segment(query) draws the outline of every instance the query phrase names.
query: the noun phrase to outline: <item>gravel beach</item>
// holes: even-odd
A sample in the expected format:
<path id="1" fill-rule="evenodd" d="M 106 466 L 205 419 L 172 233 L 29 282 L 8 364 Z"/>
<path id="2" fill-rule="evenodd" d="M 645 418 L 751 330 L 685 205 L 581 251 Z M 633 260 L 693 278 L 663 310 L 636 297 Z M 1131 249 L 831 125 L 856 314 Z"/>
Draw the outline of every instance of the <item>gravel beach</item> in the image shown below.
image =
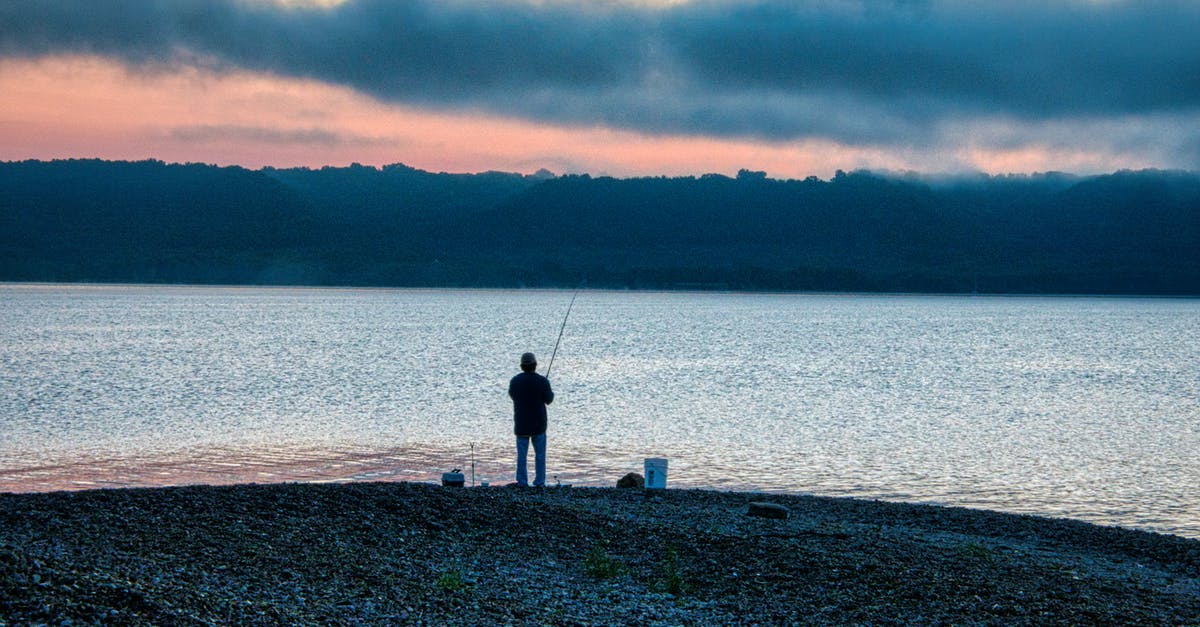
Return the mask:
<path id="1" fill-rule="evenodd" d="M 597 488 L 453 488 L 411 482 L 210 486 L 0 495 L 0 624 L 307 625 L 728 625 L 863 624 L 1200 625 L 1200 541 L 1070 521 L 965 509 L 807 496 L 704 491 Z M 748 516 L 751 502 L 768 502 L 789 508 L 787 519 Z"/>

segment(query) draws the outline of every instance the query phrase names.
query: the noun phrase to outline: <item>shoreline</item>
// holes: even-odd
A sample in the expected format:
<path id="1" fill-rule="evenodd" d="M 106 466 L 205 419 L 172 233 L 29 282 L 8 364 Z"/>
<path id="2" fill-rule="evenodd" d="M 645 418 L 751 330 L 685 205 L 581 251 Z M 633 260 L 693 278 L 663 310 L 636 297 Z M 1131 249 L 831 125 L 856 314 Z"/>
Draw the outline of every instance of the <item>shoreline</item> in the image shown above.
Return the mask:
<path id="1" fill-rule="evenodd" d="M 866 493 L 822 493 L 769 488 L 761 489 L 734 484 L 730 486 L 695 485 L 673 482 L 665 490 L 649 490 L 651 496 L 669 493 L 709 493 L 717 495 L 739 495 L 759 500 L 782 499 L 809 499 L 843 501 L 947 510 L 961 510 L 980 513 L 1086 525 L 1106 529 L 1200 542 L 1200 538 L 1150 527 L 1138 527 L 1071 516 L 1034 511 L 1012 511 L 981 504 L 916 499 Z M 27 497 L 132 491 L 162 491 L 204 489 L 246 489 L 281 487 L 329 487 L 384 484 L 416 489 L 425 488 L 442 488 L 438 478 L 444 471 L 435 471 L 419 478 L 363 477 L 333 475 L 317 478 L 302 478 L 260 481 L 242 478 L 218 482 L 152 483 L 86 482 L 73 487 L 26 490 L 0 489 L 0 500 L 9 497 Z M 555 486 L 548 484 L 544 490 L 603 491 L 613 489 L 610 481 L 601 482 L 584 480 Z M 502 482 L 489 482 L 487 486 L 466 484 L 462 491 L 507 489 L 515 487 L 510 477 Z"/>
<path id="2" fill-rule="evenodd" d="M 304 461 L 291 465 L 255 458 L 235 457 L 236 464 L 207 457 L 203 454 L 181 460 L 156 462 L 143 459 L 101 458 L 22 470 L 0 470 L 0 494 L 38 494 L 85 491 L 283 484 L 343 484 L 380 482 L 436 485 L 443 470 L 395 472 L 397 456 L 412 457 L 414 452 L 390 450 L 377 452 L 330 449 L 305 450 Z M 955 500 L 936 495 L 871 490 L 825 489 L 815 486 L 801 490 L 733 481 L 720 483 L 673 480 L 669 489 L 790 496 L 838 498 L 964 509 L 1077 521 L 1095 525 L 1200 540 L 1200 527 L 1190 519 L 1168 520 L 1147 516 L 1100 515 L 1097 510 L 1042 507 L 965 498 Z M 491 478 L 493 487 L 511 481 L 511 461 L 479 460 L 480 476 Z M 611 486 L 612 481 L 596 473 L 574 474 L 565 482 L 578 488 L 601 488 Z M 444 463 L 447 456 L 433 454 L 414 463 L 421 468 L 451 467 Z M 257 475 L 229 468 L 233 466 L 251 466 Z"/>
<path id="3" fill-rule="evenodd" d="M 683 287 L 644 288 L 640 287 L 582 287 L 566 285 L 525 286 L 521 285 L 499 286 L 448 285 L 440 286 L 410 285 L 382 285 L 251 283 L 212 283 L 81 281 L 0 280 L 0 287 L 37 288 L 152 288 L 262 290 L 364 291 L 375 292 L 402 291 L 425 292 L 481 292 L 570 293 L 575 291 L 620 294 L 689 294 L 789 296 L 872 297 L 945 297 L 1014 298 L 1153 300 L 1200 300 L 1200 292 L 1196 293 L 1054 292 L 905 291 L 829 290 L 729 289 Z"/>
<path id="4" fill-rule="evenodd" d="M 675 482 L 669 489 L 673 490 L 758 495 L 763 498 L 782 497 L 804 497 L 838 499 L 940 508 L 962 509 L 1004 515 L 1021 516 L 1077 522 L 1102 527 L 1200 541 L 1200 535 L 1196 535 L 1193 526 L 1137 525 L 1101 518 L 1090 518 L 1065 511 L 1056 513 L 1036 510 L 1005 509 L 988 503 L 946 501 L 934 498 L 926 499 L 865 492 L 815 492 L 759 487 L 741 484 L 719 485 L 698 485 Z M 66 487 L 40 485 L 33 489 L 23 490 L 5 487 L 0 480 L 0 497 L 7 495 L 14 496 L 98 491 L 176 489 L 199 487 L 224 487 L 282 485 L 347 485 L 363 483 L 397 483 L 438 486 L 440 471 L 427 473 L 419 477 L 392 477 L 383 472 L 366 472 L 367 476 L 349 475 L 307 476 L 299 475 L 289 478 L 273 478 L 265 480 L 237 477 L 218 480 L 205 476 L 201 480 L 170 483 L 128 483 L 120 481 L 82 481 Z M 610 486 L 610 481 L 585 480 L 569 482 L 566 486 L 578 489 L 603 489 Z M 494 488 L 506 486 L 507 481 L 490 485 Z M 468 485 L 468 490 L 477 487 Z"/>
<path id="5" fill-rule="evenodd" d="M 443 488 L 437 485 L 391 482 L 355 482 L 330 484 L 256 484 L 117 489 L 40 493 L 0 493 L 0 624 L 72 621 L 137 624 L 732 624 L 968 623 L 973 624 L 1190 624 L 1200 622 L 1200 540 L 1068 520 L 964 508 L 788 494 L 669 489 L 652 491 L 605 488 Z M 782 521 L 746 515 L 752 500 L 787 506 L 791 515 Z"/>

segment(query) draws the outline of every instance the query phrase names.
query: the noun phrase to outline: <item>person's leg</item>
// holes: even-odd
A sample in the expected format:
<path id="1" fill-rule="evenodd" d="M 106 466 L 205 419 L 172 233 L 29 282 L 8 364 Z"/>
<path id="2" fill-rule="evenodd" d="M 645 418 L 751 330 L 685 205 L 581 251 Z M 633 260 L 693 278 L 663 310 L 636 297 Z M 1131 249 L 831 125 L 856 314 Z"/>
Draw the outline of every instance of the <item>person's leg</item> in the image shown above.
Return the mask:
<path id="1" fill-rule="evenodd" d="M 532 437 L 535 453 L 535 475 L 534 486 L 545 486 L 546 476 L 546 434 L 544 433 Z"/>
<path id="2" fill-rule="evenodd" d="M 516 481 L 518 485 L 524 486 L 528 485 L 527 466 L 527 455 L 530 439 L 529 437 L 523 437 L 519 436 L 516 438 L 517 456 Z"/>

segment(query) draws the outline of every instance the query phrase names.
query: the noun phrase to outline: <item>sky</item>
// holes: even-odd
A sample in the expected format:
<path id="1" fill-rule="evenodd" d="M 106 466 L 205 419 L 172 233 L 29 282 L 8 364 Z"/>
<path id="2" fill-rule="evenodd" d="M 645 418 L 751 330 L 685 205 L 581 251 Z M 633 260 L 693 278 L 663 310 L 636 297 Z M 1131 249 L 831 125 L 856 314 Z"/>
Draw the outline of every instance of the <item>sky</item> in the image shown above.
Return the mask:
<path id="1" fill-rule="evenodd" d="M 1200 170 L 1200 0 L 387 0 L 0 0 L 0 160 L 98 158 L 279 167 L 402 163 L 433 172 L 536 171 L 622 176 L 671 176 L 761 170 L 776 178 L 830 177 L 837 169 L 929 173 L 1025 173 L 1055 171 L 1089 174 L 1144 168 Z"/>

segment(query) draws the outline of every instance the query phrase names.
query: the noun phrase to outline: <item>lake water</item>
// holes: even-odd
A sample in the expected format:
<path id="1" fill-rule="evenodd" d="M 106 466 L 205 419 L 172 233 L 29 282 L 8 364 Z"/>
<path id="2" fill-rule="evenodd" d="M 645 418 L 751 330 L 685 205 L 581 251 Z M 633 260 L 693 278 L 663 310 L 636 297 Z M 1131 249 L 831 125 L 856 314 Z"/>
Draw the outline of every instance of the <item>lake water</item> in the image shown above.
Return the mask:
<path id="1" fill-rule="evenodd" d="M 563 484 L 608 485 L 649 457 L 669 458 L 668 486 L 796 492 L 938 503 L 1066 517 L 1200 538 L 1200 300 L 1143 299 L 661 293 L 583 291 L 578 296 L 550 374 L 558 397 L 550 409 L 550 476 Z M 496 484 L 512 481 L 511 406 L 505 391 L 522 351 L 533 350 L 547 366 L 572 292 L 545 291 L 360 290 L 113 286 L 0 285 L 0 491 L 270 481 L 431 480 L 456 467 Z"/>

